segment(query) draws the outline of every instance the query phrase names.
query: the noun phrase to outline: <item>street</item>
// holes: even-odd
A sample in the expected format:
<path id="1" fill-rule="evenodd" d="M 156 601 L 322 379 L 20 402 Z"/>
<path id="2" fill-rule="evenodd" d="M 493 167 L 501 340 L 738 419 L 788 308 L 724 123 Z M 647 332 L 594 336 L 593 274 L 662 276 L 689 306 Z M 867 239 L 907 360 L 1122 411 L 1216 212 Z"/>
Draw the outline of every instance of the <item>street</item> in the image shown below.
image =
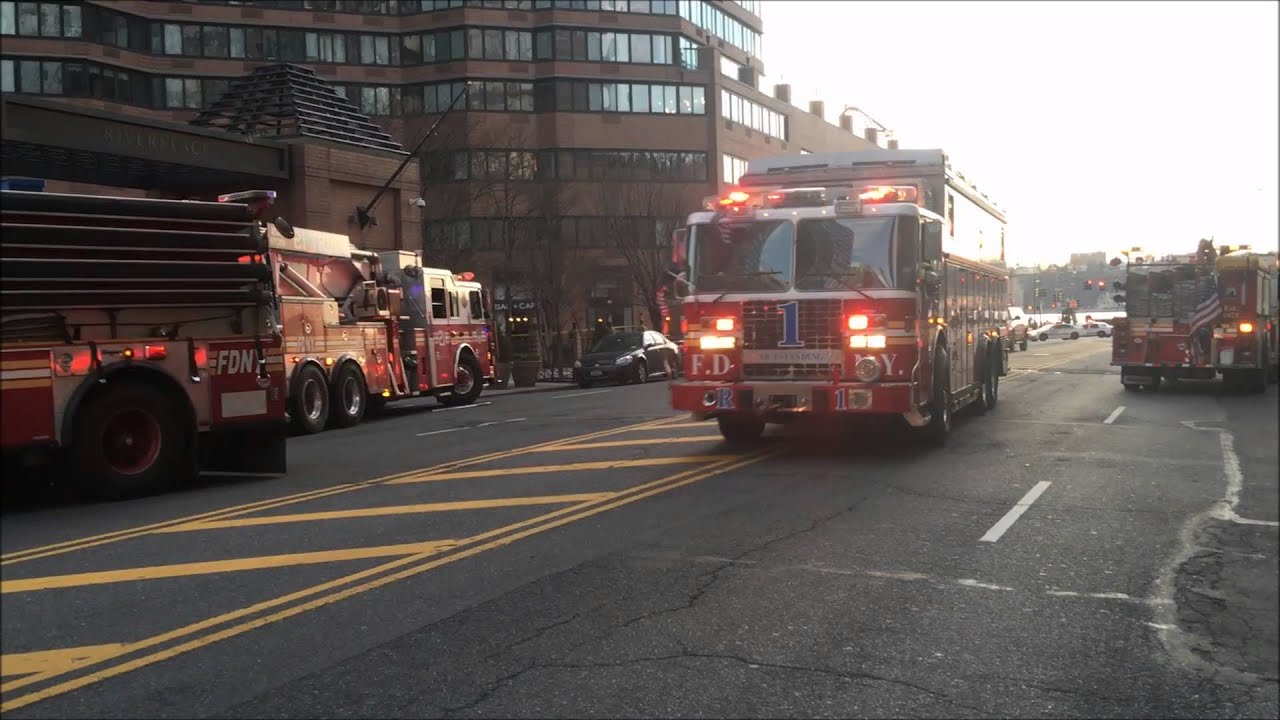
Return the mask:
<path id="1" fill-rule="evenodd" d="M 1033 342 L 1000 385 L 1000 404 L 985 417 L 961 417 L 945 450 L 925 450 L 898 428 L 773 426 L 759 448 L 739 451 L 723 443 L 713 423 L 695 423 L 670 411 L 665 382 L 484 397 L 478 406 L 445 410 L 397 409 L 357 427 L 290 439 L 287 477 L 209 479 L 176 493 L 115 504 L 38 503 L 5 508 L 0 623 L 2 712 L 8 717 L 886 717 L 1277 717 L 1278 695 L 1277 395 L 1227 395 L 1219 383 L 1181 382 L 1153 392 L 1125 392 L 1109 363 L 1110 339 Z"/>

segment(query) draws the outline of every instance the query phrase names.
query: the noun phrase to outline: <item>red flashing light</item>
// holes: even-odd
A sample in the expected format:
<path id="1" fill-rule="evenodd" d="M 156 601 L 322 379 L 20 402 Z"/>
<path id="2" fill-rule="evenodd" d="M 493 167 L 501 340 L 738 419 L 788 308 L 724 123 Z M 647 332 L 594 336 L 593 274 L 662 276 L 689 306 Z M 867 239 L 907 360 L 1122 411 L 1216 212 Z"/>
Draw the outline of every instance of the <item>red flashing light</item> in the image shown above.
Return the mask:
<path id="1" fill-rule="evenodd" d="M 715 319 L 715 330 L 719 332 L 732 332 L 735 328 L 735 319 L 731 317 L 723 317 Z"/>
<path id="2" fill-rule="evenodd" d="M 864 330 L 869 328 L 869 317 L 866 315 L 850 315 L 847 322 L 849 330 Z"/>
<path id="3" fill-rule="evenodd" d="M 473 281 L 476 275 L 472 272 L 463 272 L 455 275 L 455 278 L 459 281 L 466 282 Z"/>
<path id="4" fill-rule="evenodd" d="M 858 196 L 860 200 L 866 203 L 893 202 L 917 202 L 917 188 L 910 186 L 867 186 L 862 189 Z"/>

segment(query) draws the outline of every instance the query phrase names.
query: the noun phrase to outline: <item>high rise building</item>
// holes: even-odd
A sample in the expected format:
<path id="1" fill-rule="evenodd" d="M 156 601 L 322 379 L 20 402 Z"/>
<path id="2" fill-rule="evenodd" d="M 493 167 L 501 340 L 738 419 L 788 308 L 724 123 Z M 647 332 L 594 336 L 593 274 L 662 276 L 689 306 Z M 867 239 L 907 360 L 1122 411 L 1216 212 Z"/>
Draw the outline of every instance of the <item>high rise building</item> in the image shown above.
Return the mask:
<path id="1" fill-rule="evenodd" d="M 595 326 L 648 324 L 655 313 L 652 292 L 665 281 L 665 243 L 678 219 L 742 174 L 747 159 L 774 154 L 858 149 L 875 143 L 857 134 L 850 116 L 828 123 L 821 102 L 802 110 L 792 104 L 788 85 L 767 86 L 763 78 L 761 4 L 758 0 L 226 0 L 165 2 L 105 0 L 19 2 L 0 0 L 0 88 L 5 93 L 38 94 L 102 110 L 186 122 L 225 91 L 229 82 L 264 64 L 289 63 L 310 67 L 408 149 L 413 149 L 456 98 L 456 112 L 446 116 L 419 153 L 425 254 L 431 264 L 475 271 L 497 290 L 502 308 L 538 308 L 534 316 L 555 336 L 585 335 Z"/>

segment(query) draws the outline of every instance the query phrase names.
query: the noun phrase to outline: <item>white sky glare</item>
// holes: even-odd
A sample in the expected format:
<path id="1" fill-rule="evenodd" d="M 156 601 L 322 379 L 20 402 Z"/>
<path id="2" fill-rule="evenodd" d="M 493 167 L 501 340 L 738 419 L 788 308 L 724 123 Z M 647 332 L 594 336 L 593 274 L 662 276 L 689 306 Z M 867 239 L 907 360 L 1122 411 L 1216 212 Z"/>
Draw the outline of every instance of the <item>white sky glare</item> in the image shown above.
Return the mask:
<path id="1" fill-rule="evenodd" d="M 824 99 L 829 122 L 847 105 L 856 105 L 893 130 L 903 148 L 943 148 L 954 165 L 1004 209 L 1009 218 L 1007 255 L 1010 264 L 1063 263 L 1069 254 L 1139 245 L 1156 254 L 1193 252 L 1200 237 L 1275 249 L 1280 236 L 1277 177 L 1280 173 L 1280 54 L 1278 32 L 1280 2 L 879 2 L 766 0 L 762 7 L 766 83 L 790 82 L 793 103 L 807 109 L 809 99 Z"/>

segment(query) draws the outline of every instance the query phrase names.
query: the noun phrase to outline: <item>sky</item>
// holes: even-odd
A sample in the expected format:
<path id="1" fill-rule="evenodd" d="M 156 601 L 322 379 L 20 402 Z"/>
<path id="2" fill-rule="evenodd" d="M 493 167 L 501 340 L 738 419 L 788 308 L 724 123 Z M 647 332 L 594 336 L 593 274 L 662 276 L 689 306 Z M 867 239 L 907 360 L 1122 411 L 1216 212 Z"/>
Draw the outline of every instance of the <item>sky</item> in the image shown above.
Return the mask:
<path id="1" fill-rule="evenodd" d="M 1269 249 L 1277 247 L 1280 188 L 1278 2 L 910 2 L 765 0 L 762 9 L 766 93 L 779 81 L 792 84 L 792 103 L 807 108 L 809 100 L 824 99 L 829 123 L 848 105 L 859 107 L 891 130 L 903 148 L 943 148 L 956 168 L 988 194 L 1008 215 L 1007 258 L 1010 264 L 1063 263 L 1071 253 L 1139 246 L 1156 255 L 1194 252 L 1199 238 L 1213 236 L 1218 244 L 1242 243 Z"/>

